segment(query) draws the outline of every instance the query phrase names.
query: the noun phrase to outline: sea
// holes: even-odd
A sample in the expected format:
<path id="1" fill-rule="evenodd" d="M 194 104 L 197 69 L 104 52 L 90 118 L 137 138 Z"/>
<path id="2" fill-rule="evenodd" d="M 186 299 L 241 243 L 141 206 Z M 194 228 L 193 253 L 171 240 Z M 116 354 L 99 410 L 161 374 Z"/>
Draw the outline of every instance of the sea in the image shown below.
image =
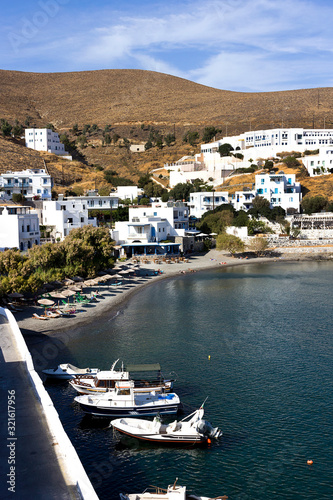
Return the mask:
<path id="1" fill-rule="evenodd" d="M 119 492 L 139 493 L 151 485 L 165 488 L 178 478 L 178 484 L 186 486 L 188 492 L 213 498 L 224 495 L 230 500 L 331 500 L 333 496 L 333 350 L 332 319 L 333 303 L 332 288 L 333 262 L 276 262 L 215 269 L 183 275 L 157 282 L 140 290 L 120 306 L 99 316 L 90 313 L 92 322 L 75 330 L 75 319 L 71 330 L 62 332 L 53 340 L 46 337 L 38 341 L 39 368 L 54 367 L 64 361 L 83 367 L 87 366 L 108 369 L 117 358 L 126 363 L 160 363 L 164 375 L 175 379 L 174 390 L 180 397 L 184 407 L 182 418 L 204 404 L 206 419 L 223 431 L 223 437 L 206 448 L 165 448 L 122 437 L 108 425 L 110 420 L 85 416 L 74 400 L 75 392 L 67 383 L 57 384 L 44 382 L 63 424 L 100 499 L 105 500 L 119 499 Z"/>

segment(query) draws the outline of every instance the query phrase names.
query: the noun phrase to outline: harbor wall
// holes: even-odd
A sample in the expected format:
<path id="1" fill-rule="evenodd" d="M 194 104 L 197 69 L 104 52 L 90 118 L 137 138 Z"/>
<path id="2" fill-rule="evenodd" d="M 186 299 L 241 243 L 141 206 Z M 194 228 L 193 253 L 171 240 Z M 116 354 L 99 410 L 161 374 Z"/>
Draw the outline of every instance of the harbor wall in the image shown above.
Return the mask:
<path id="1" fill-rule="evenodd" d="M 54 448 L 62 470 L 66 479 L 71 485 L 75 485 L 83 500 L 98 500 L 98 497 L 86 473 L 73 445 L 64 430 L 57 412 L 50 397 L 34 367 L 31 355 L 29 351 L 13 314 L 7 309 L 0 307 L 0 315 L 5 316 L 8 321 L 22 362 L 26 364 L 27 372 L 32 386 L 36 395 L 42 406 L 50 433 L 54 440 Z"/>

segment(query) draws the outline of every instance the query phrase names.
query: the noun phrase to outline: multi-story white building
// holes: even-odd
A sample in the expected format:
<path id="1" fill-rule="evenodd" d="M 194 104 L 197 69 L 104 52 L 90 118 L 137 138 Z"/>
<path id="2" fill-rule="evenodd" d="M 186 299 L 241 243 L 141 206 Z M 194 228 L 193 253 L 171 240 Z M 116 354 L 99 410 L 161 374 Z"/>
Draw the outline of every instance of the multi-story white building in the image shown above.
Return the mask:
<path id="1" fill-rule="evenodd" d="M 189 222 L 188 217 L 189 211 L 187 206 L 181 202 L 169 202 L 165 203 L 154 203 L 150 206 L 129 207 L 129 221 L 115 223 L 115 229 L 112 233 L 112 237 L 127 255 L 132 255 L 140 253 L 146 254 L 150 254 L 178 253 L 180 243 L 171 242 L 176 236 L 184 236 L 189 227 Z"/>
<path id="2" fill-rule="evenodd" d="M 310 176 L 324 175 L 333 173 L 333 147 L 321 147 L 318 154 L 312 155 L 308 155 L 301 158 L 300 159 L 307 170 Z"/>
<path id="3" fill-rule="evenodd" d="M 46 201 L 43 203 L 42 216 L 42 224 L 49 227 L 51 230 L 51 234 L 53 238 L 63 240 L 73 228 L 80 228 L 89 224 L 96 227 L 97 223 L 95 218 L 90 219 L 88 215 L 88 209 L 87 202 L 83 201 L 78 198 L 68 199 L 62 199 L 61 195 L 57 201 Z"/>
<path id="4" fill-rule="evenodd" d="M 29 207 L 16 205 L 5 204 L 0 206 L 0 250 L 2 251 L 7 248 L 17 248 L 22 251 L 24 251 L 30 248 L 34 245 L 40 245 L 40 238 L 39 221 L 37 213 Z"/>
<path id="5" fill-rule="evenodd" d="M 25 130 L 25 143 L 26 147 L 40 151 L 45 151 L 62 156 L 65 156 L 69 154 L 65 151 L 65 147 L 60 141 L 58 133 L 54 132 L 50 129 L 44 128 L 40 129 L 36 128 L 29 128 Z"/>
<path id="6" fill-rule="evenodd" d="M 195 192 L 190 194 L 189 209 L 190 207 L 190 216 L 199 219 L 203 216 L 202 215 L 208 211 L 213 210 L 219 205 L 228 203 L 228 191 L 212 191 L 210 192 Z"/>
<path id="7" fill-rule="evenodd" d="M 66 201 L 82 201 L 82 203 L 85 203 L 88 210 L 113 210 L 118 208 L 118 195 L 114 194 L 107 196 L 103 196 L 99 195 L 97 191 L 93 190 L 88 192 L 86 196 L 70 197 L 66 197 Z"/>
<path id="8" fill-rule="evenodd" d="M 271 129 L 255 131 L 251 131 L 235 136 L 230 136 L 208 144 L 201 144 L 201 150 L 206 162 L 209 157 L 213 158 L 216 154 L 220 146 L 226 143 L 230 144 L 234 149 L 234 153 L 239 152 L 244 155 L 244 161 L 255 160 L 259 158 L 267 158 L 277 156 L 279 152 L 286 152 L 290 151 L 303 152 L 307 150 L 311 150 L 333 145 L 333 129 L 276 128 L 278 129 Z"/>
<path id="9" fill-rule="evenodd" d="M 3 190 L 5 199 L 11 199 L 14 193 L 21 194 L 28 200 L 36 199 L 47 200 L 51 200 L 52 196 L 52 179 L 45 169 L 28 169 L 28 170 L 17 172 L 7 172 L 0 175 L 0 186 Z"/>
<path id="10" fill-rule="evenodd" d="M 300 203 L 302 198 L 301 191 L 301 184 L 295 180 L 296 178 L 295 174 L 287 174 L 286 176 L 282 170 L 278 173 L 265 173 L 255 175 L 255 192 L 257 196 L 261 196 L 267 199 L 270 203 L 271 209 L 277 206 L 281 206 L 285 210 L 294 209 L 299 213 L 300 207 Z"/>
<path id="11" fill-rule="evenodd" d="M 255 199 L 256 194 L 254 190 L 246 189 L 242 190 L 244 191 L 237 191 L 233 194 L 231 196 L 231 203 L 235 209 L 236 210 L 238 211 L 241 210 L 247 211 L 254 206 L 252 204 L 254 197 Z"/>

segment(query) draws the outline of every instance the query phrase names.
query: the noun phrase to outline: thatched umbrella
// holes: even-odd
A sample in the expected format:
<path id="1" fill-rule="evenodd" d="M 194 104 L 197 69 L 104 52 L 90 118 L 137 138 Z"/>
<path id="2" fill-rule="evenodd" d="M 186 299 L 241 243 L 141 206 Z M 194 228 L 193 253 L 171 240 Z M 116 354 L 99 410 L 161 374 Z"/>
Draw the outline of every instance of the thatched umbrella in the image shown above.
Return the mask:
<path id="1" fill-rule="evenodd" d="M 20 293 L 16 292 L 11 292 L 13 293 L 7 294 L 7 296 L 8 298 L 13 299 L 19 299 L 24 297 L 24 295 Z"/>
<path id="2" fill-rule="evenodd" d="M 71 278 L 73 279 L 72 280 L 75 282 L 83 282 L 84 280 L 85 279 L 79 276 L 75 276 Z"/>
<path id="3" fill-rule="evenodd" d="M 67 279 L 63 280 L 63 282 L 66 286 L 73 285 L 75 283 L 72 279 L 66 278 Z"/>

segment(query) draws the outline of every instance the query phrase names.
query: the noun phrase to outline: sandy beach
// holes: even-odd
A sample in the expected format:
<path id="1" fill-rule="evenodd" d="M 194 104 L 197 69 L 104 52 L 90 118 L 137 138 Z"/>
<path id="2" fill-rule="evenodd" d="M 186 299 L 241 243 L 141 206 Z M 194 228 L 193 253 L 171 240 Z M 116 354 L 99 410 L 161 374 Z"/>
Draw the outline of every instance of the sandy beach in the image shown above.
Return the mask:
<path id="1" fill-rule="evenodd" d="M 116 314 L 122 304 L 143 287 L 151 285 L 157 281 L 217 267 L 227 267 L 268 262 L 309 260 L 309 257 L 298 253 L 272 257 L 238 258 L 216 250 L 212 250 L 204 255 L 196 255 L 189 257 L 188 262 L 176 263 L 158 263 L 140 264 L 140 275 L 132 278 L 125 278 L 120 286 L 112 286 L 105 284 L 98 286 L 99 294 L 96 301 L 86 305 L 78 306 L 76 314 L 70 317 L 51 318 L 44 321 L 34 318 L 32 313 L 43 314 L 43 306 L 24 306 L 24 310 L 13 313 L 23 334 L 30 333 L 40 334 L 51 336 L 63 330 L 77 330 L 82 325 L 96 321 L 96 317 L 112 310 Z M 159 269 L 163 274 L 152 275 Z M 97 287 L 92 288 L 96 291 Z M 86 291 L 90 293 L 91 289 Z"/>

